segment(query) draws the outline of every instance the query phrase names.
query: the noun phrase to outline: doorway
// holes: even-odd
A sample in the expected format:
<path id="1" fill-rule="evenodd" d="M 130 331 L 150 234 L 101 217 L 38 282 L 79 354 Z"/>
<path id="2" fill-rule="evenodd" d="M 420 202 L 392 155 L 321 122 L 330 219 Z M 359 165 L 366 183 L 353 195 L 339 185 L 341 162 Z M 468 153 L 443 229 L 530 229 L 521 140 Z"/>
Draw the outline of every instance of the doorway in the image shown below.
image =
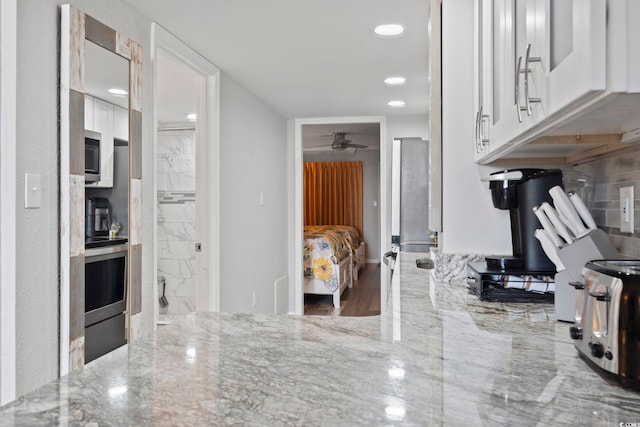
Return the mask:
<path id="1" fill-rule="evenodd" d="M 156 147 L 157 220 L 156 225 L 158 246 L 157 251 L 157 268 L 160 314 L 185 314 L 195 311 L 195 300 L 196 282 L 199 272 L 196 266 L 196 207 L 198 203 L 196 195 L 196 151 L 197 112 L 199 77 L 195 71 L 161 49 L 157 54 L 156 77 L 156 118 L 157 122 Z"/>
<path id="2" fill-rule="evenodd" d="M 380 260 L 377 255 L 380 251 L 379 179 L 380 161 L 380 123 L 327 123 L 323 124 L 306 124 L 302 126 L 302 134 L 304 173 L 304 258 L 305 277 L 304 314 L 319 314 L 337 316 L 363 316 L 380 314 Z M 346 254 L 339 249 L 331 252 L 336 265 L 326 267 L 335 270 L 337 277 L 347 274 L 346 280 L 348 284 L 336 292 L 340 293 L 339 301 L 334 295 L 328 294 L 327 283 L 316 283 L 324 273 L 313 266 L 323 260 L 327 252 L 322 246 L 339 237 L 343 239 L 352 252 L 350 272 L 344 271 L 341 257 Z M 332 226 L 341 226 L 340 230 Z M 317 228 L 313 226 L 330 226 Z"/>
<path id="3" fill-rule="evenodd" d="M 300 315 L 304 313 L 303 240 L 304 209 L 303 204 L 303 126 L 328 124 L 335 125 L 344 125 L 356 123 L 375 123 L 379 124 L 380 159 L 378 168 L 379 172 L 379 188 L 377 201 L 379 212 L 379 238 L 377 253 L 367 251 L 367 258 L 381 260 L 389 242 L 389 223 L 390 216 L 387 211 L 389 203 L 387 199 L 389 193 L 387 184 L 390 169 L 387 164 L 390 154 L 390 145 L 385 144 L 386 132 L 386 121 L 384 117 L 370 116 L 366 117 L 344 117 L 330 118 L 296 119 L 293 124 L 293 177 L 293 207 L 292 211 L 294 220 L 291 225 L 290 234 L 293 240 L 290 244 L 292 248 L 293 262 L 291 266 L 292 287 L 290 293 L 290 312 Z M 386 310 L 388 281 L 387 268 L 383 263 L 380 270 L 380 310 L 383 314 Z"/>
<path id="4" fill-rule="evenodd" d="M 217 311 L 219 307 L 219 91 L 219 70 L 212 64 L 157 24 L 152 23 L 152 58 L 154 74 L 154 154 L 155 164 L 154 199 L 156 208 L 154 212 L 154 288 L 154 318 L 157 322 L 160 312 L 178 314 L 195 311 Z"/>

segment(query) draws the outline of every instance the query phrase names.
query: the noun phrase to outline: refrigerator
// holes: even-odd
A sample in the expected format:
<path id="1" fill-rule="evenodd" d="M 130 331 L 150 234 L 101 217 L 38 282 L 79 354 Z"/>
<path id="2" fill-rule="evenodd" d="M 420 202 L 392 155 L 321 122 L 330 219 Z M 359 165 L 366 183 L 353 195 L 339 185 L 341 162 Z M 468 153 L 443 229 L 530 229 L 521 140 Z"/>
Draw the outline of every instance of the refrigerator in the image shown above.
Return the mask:
<path id="1" fill-rule="evenodd" d="M 391 231 L 393 248 L 406 252 L 429 252 L 429 248 L 435 244 L 428 227 L 429 195 L 429 142 L 418 138 L 400 138 L 393 141 L 392 156 L 392 224 Z"/>

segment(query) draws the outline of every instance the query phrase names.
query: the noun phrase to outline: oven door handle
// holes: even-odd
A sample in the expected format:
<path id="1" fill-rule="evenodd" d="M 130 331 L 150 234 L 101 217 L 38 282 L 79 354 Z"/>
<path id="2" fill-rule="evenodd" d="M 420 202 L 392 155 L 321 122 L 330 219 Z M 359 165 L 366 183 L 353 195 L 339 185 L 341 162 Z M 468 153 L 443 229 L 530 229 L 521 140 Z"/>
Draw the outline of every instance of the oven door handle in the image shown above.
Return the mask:
<path id="1" fill-rule="evenodd" d="M 121 253 L 128 253 L 128 243 L 123 244 L 93 248 L 85 249 L 85 258 L 89 258 L 97 256 L 107 255 Z"/>

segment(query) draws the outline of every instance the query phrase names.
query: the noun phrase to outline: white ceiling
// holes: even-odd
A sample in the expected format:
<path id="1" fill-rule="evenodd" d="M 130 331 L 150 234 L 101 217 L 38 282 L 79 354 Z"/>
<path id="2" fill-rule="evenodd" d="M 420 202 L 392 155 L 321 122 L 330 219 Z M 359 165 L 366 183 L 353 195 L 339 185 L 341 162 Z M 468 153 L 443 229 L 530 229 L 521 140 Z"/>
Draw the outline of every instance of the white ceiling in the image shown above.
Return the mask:
<path id="1" fill-rule="evenodd" d="M 113 95 L 108 92 L 108 89 L 115 88 L 128 91 L 129 77 L 129 63 L 126 59 L 99 46 L 87 40 L 85 44 L 85 92 L 93 96 L 122 107 L 128 109 L 128 95 Z"/>
<path id="2" fill-rule="evenodd" d="M 167 0 L 126 0 L 132 6 L 167 29 L 267 103 L 286 118 L 385 115 L 427 114 L 428 84 L 428 59 L 427 44 L 428 0 L 183 0 L 179 2 Z M 406 35 L 392 39 L 380 39 L 372 32 L 375 26 L 384 23 L 400 23 L 406 27 Z M 402 75 L 407 78 L 407 84 L 401 87 L 388 87 L 383 84 L 383 78 L 393 75 Z M 407 104 L 404 108 L 391 108 L 385 104 L 392 99 L 403 99 Z"/>

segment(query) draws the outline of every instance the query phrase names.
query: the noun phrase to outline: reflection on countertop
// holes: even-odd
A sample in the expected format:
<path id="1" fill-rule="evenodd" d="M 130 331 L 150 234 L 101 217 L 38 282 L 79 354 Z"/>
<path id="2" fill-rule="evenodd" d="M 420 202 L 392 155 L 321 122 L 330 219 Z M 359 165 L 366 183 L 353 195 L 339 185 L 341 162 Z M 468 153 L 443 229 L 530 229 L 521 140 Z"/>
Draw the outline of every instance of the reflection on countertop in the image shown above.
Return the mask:
<path id="1" fill-rule="evenodd" d="M 467 291 L 463 282 L 437 283 L 430 280 L 429 270 L 417 269 L 416 260 L 426 254 L 399 253 L 393 278 L 389 311 L 378 317 L 344 317 L 229 314 L 191 314 L 159 327 L 157 332 L 91 363 L 83 369 L 51 383 L 0 409 L 0 424 L 40 425 L 45 424 L 172 425 L 395 425 L 618 425 L 622 422 L 640 422 L 640 393 L 608 383 L 579 358 L 568 335 L 569 324 L 556 322 L 551 304 L 507 304 L 482 302 Z"/>

